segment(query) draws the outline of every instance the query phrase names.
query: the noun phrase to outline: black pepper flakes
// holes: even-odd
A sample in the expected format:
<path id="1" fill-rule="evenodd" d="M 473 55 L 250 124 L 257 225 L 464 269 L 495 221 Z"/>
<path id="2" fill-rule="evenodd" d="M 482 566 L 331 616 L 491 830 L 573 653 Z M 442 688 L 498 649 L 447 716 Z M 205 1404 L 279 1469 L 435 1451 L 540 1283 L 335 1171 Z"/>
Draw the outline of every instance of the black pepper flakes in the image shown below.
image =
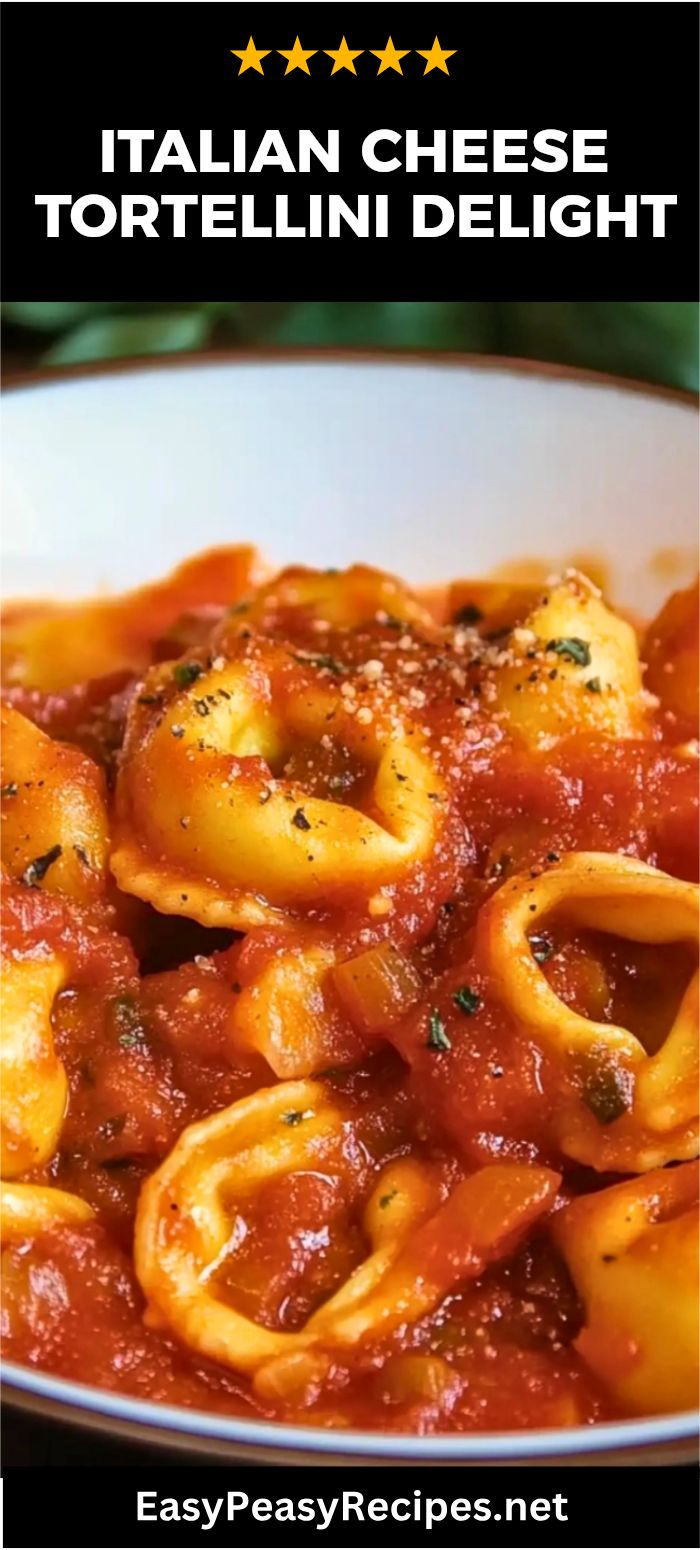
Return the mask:
<path id="1" fill-rule="evenodd" d="M 35 888 L 39 886 L 49 869 L 61 856 L 63 852 L 61 844 L 56 844 L 45 853 L 31 861 L 21 874 L 21 882 L 30 887 Z"/>

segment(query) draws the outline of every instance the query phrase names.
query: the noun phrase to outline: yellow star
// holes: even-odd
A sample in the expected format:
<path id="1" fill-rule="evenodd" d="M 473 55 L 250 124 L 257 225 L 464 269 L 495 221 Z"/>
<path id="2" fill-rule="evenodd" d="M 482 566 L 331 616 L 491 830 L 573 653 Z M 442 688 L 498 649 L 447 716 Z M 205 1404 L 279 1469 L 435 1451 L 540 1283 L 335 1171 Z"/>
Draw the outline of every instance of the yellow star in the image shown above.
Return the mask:
<path id="1" fill-rule="evenodd" d="M 323 50 L 326 54 L 334 60 L 331 76 L 341 69 L 347 69 L 356 77 L 357 73 L 354 61 L 364 50 L 351 51 L 346 42 L 345 36 L 343 36 L 340 46 L 337 50 Z"/>
<path id="2" fill-rule="evenodd" d="M 229 51 L 240 59 L 239 75 L 252 68 L 263 76 L 261 60 L 269 54 L 270 50 L 260 50 L 256 49 L 252 35 L 245 50 L 233 50 Z"/>
<path id="3" fill-rule="evenodd" d="M 453 50 L 446 51 L 442 49 L 436 36 L 432 48 L 428 50 L 416 50 L 426 61 L 424 76 L 432 70 L 437 68 L 449 76 L 446 60 L 454 55 L 457 51 Z"/>
<path id="4" fill-rule="evenodd" d="M 380 60 L 380 67 L 377 73 L 379 75 L 388 69 L 392 69 L 401 75 L 403 74 L 400 61 L 410 50 L 399 51 L 395 48 L 391 37 L 389 37 L 386 47 L 382 50 L 371 50 L 370 52 Z"/>
<path id="5" fill-rule="evenodd" d="M 310 70 L 306 61 L 318 51 L 314 50 L 305 51 L 302 47 L 298 35 L 291 51 L 279 50 L 277 52 L 287 59 L 288 63 L 285 71 L 285 75 L 298 68 L 308 75 L 310 75 Z"/>

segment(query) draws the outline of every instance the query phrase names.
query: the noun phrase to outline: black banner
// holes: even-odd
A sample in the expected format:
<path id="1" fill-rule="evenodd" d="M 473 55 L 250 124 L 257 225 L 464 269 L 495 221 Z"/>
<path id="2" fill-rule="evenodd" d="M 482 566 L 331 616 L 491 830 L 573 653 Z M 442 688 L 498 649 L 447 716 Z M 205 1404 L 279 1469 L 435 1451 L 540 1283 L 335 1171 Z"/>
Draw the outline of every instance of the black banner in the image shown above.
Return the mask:
<path id="1" fill-rule="evenodd" d="M 686 4 L 500 4 L 324 5 L 248 4 L 17 4 L 4 7 L 4 288 L 6 298 L 174 300 L 195 296 L 269 300 L 284 294 L 301 299 L 694 299 L 698 293 L 697 8 Z"/>
<path id="2" fill-rule="evenodd" d="M 350 1469 L 309 1466 L 296 1470 L 271 1466 L 255 1469 L 244 1466 L 98 1469 L 66 1468 L 49 1472 L 18 1468 L 5 1472 L 5 1550 L 27 1547 L 72 1547 L 253 1545 L 260 1550 L 300 1547 L 393 1546 L 399 1538 L 409 1546 L 540 1546 L 692 1547 L 698 1543 L 697 1472 L 686 1466 L 657 1470 L 557 1467 L 523 1468 L 370 1468 L 355 1464 Z"/>

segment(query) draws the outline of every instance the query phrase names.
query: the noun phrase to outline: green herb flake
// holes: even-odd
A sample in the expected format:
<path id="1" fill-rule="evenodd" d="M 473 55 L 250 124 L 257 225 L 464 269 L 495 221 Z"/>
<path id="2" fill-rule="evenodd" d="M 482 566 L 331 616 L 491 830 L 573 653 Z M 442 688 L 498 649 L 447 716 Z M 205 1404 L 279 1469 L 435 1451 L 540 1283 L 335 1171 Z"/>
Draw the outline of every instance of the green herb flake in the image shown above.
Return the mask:
<path id="1" fill-rule="evenodd" d="M 578 665 L 584 667 L 589 666 L 591 661 L 590 647 L 588 642 L 578 637 L 565 637 L 554 639 L 549 641 L 546 648 L 547 652 L 553 652 Z"/>
<path id="2" fill-rule="evenodd" d="M 452 998 L 455 1004 L 465 1016 L 473 1016 L 481 1007 L 481 999 L 479 995 L 468 986 L 464 986 L 455 991 Z"/>
<path id="3" fill-rule="evenodd" d="M 56 844 L 45 853 L 33 859 L 24 870 L 21 875 L 21 881 L 27 886 L 33 888 L 38 887 L 49 869 L 62 856 L 62 848 L 61 844 Z"/>
<path id="4" fill-rule="evenodd" d="M 18 792 L 18 786 L 16 782 L 11 782 L 4 785 L 0 788 L 0 795 L 3 799 L 17 796 Z"/>
<path id="5" fill-rule="evenodd" d="M 173 678 L 175 682 L 179 687 L 184 688 L 192 684 L 203 675 L 204 669 L 198 662 L 194 661 L 178 662 L 173 670 Z"/>
<path id="6" fill-rule="evenodd" d="M 292 654 L 295 660 L 303 664 L 327 670 L 335 676 L 342 676 L 348 671 L 347 667 L 330 654 L 300 651 Z"/>
<path id="7" fill-rule="evenodd" d="M 395 1188 L 379 1198 L 379 1208 L 384 1210 L 398 1194 L 398 1190 Z"/>
<path id="8" fill-rule="evenodd" d="M 629 1073 L 614 1066 L 601 1066 L 589 1075 L 583 1089 L 583 1100 L 591 1112 L 603 1127 L 612 1124 L 630 1109 L 632 1102 L 631 1082 Z"/>
<path id="9" fill-rule="evenodd" d="M 600 678 L 596 676 L 586 681 L 585 686 L 588 691 L 592 693 L 599 694 L 602 692 L 602 687 Z"/>
<path id="10" fill-rule="evenodd" d="M 444 1022 L 436 1008 L 430 1011 L 429 1026 L 429 1031 L 426 1043 L 427 1048 L 438 1051 L 449 1051 L 452 1047 L 451 1042 L 447 1034 Z"/>
<path id="11" fill-rule="evenodd" d="M 128 993 L 123 993 L 116 996 L 111 1004 L 110 1013 L 113 1028 L 117 1035 L 117 1042 L 122 1049 L 143 1048 L 147 1043 L 147 1034 L 141 1019 L 140 1009 L 134 996 Z"/>
<path id="12" fill-rule="evenodd" d="M 281 1116 L 282 1123 L 291 1127 L 298 1126 L 305 1118 L 309 1117 L 310 1111 L 293 1110 L 285 1113 Z"/>

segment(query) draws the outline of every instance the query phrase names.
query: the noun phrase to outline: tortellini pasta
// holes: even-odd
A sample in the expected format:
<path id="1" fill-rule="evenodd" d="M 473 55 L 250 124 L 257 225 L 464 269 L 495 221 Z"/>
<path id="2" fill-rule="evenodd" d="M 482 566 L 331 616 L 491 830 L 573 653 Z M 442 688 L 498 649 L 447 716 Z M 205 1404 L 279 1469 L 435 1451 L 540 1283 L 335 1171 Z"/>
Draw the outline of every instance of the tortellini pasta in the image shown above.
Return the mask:
<path id="1" fill-rule="evenodd" d="M 690 677 L 697 650 L 692 594 L 674 598 L 642 639 L 576 570 L 542 584 L 545 566 L 414 594 L 400 579 L 360 564 L 341 571 L 292 567 L 273 575 L 250 548 L 204 554 L 142 592 L 80 604 L 21 604 L 8 610 L 2 715 L 3 1015 L 0 1036 L 0 1167 L 7 1354 L 65 1376 L 185 1404 L 323 1425 L 429 1433 L 571 1425 L 689 1405 L 698 1364 L 690 1307 L 697 1288 L 696 1175 L 689 1162 L 698 1149 L 698 899 L 694 767 L 698 754 Z"/>
<path id="2" fill-rule="evenodd" d="M 372 1251 L 341 1287 L 313 1313 L 302 1329 L 293 1332 L 266 1328 L 217 1296 L 212 1274 L 229 1251 L 236 1255 L 230 1215 L 273 1178 L 305 1170 L 330 1170 L 342 1151 L 346 1133 L 343 1112 L 321 1083 L 297 1082 L 261 1091 L 185 1131 L 164 1164 L 147 1181 L 141 1196 L 136 1225 L 135 1264 L 153 1322 L 164 1323 L 197 1352 L 243 1372 L 263 1374 L 268 1364 L 311 1348 L 348 1347 L 422 1317 L 457 1281 L 477 1275 L 554 1203 L 559 1179 L 551 1170 L 505 1165 L 485 1169 L 458 1184 L 445 1201 L 430 1171 L 409 1160 L 386 1165 L 367 1203 L 365 1225 Z M 445 1238 L 447 1226 L 454 1251 L 436 1254 L 432 1240 Z"/>
<path id="3" fill-rule="evenodd" d="M 532 949 L 530 937 L 557 916 L 569 926 L 614 934 L 635 943 L 686 943 L 691 957 L 697 959 L 698 921 L 698 889 L 628 857 L 584 852 L 565 855 L 544 870 L 536 869 L 503 884 L 479 915 L 477 942 L 497 995 L 518 1022 L 580 1079 L 585 1103 L 562 1102 L 554 1121 L 564 1153 L 595 1168 L 642 1171 L 668 1161 L 692 1158 L 698 1147 L 698 972 L 695 968 L 662 1046 L 649 1054 L 635 1033 L 610 1021 L 595 1021 L 564 1003 L 552 989 Z"/>
<path id="4" fill-rule="evenodd" d="M 97 766 L 78 749 L 52 739 L 17 711 L 5 706 L 0 714 L 2 742 L 1 832 L 2 860 L 11 875 L 31 886 L 42 885 L 47 891 L 65 894 L 80 902 L 94 899 L 104 892 L 107 865 L 108 823 L 104 778 Z"/>
<path id="5" fill-rule="evenodd" d="M 4 683 L 49 691 L 61 691 L 82 680 L 92 679 L 126 670 L 140 671 L 152 660 L 153 643 L 173 626 L 181 615 L 198 608 L 214 609 L 214 619 L 222 611 L 215 606 L 230 604 L 264 576 L 257 552 L 245 545 L 207 551 L 187 561 L 168 577 L 136 591 L 83 603 L 21 603 L 8 607 L 3 620 L 2 673 Z"/>
<path id="6" fill-rule="evenodd" d="M 94 1220 L 94 1212 L 88 1203 L 78 1196 L 56 1188 L 16 1182 L 12 1183 L 0 1183 L 0 1238 L 3 1244 L 27 1239 L 62 1226 L 79 1228 Z"/>
<path id="7" fill-rule="evenodd" d="M 577 571 L 554 583 L 525 614 L 521 622 L 509 630 L 492 676 L 492 710 L 510 729 L 535 748 L 548 748 L 573 730 L 594 732 L 621 739 L 645 733 L 646 709 L 636 637 L 631 625 L 604 604 L 597 589 Z"/>
<path id="8" fill-rule="evenodd" d="M 65 1071 L 55 1052 L 51 1015 L 55 997 L 66 982 L 67 972 L 64 963 L 54 955 L 23 958 L 4 955 L 0 980 L 1 1005 L 0 1028 L 0 1176 L 10 1180 L 48 1161 L 54 1153 L 66 1109 L 68 1086 Z"/>
<path id="9" fill-rule="evenodd" d="M 239 927 L 259 924 L 285 908 L 309 909 L 318 901 L 364 905 L 430 855 L 440 834 L 442 781 L 429 755 L 419 726 L 377 706 L 360 715 L 331 671 L 265 640 L 247 635 L 235 655 L 153 669 L 131 712 L 118 788 L 116 840 L 110 864 L 120 887 L 168 912 L 191 916 L 205 924 Z M 297 749 L 324 741 L 345 760 L 356 801 L 336 800 L 332 789 L 318 795 L 284 770 Z"/>
<path id="10" fill-rule="evenodd" d="M 627 1413 L 645 1414 L 696 1407 L 700 1374 L 698 1343 L 698 1169 L 693 1163 L 675 1169 L 656 1171 L 579 1199 L 553 1218 L 553 1235 L 566 1260 L 585 1309 L 585 1323 L 575 1343 L 582 1357 Z"/>

